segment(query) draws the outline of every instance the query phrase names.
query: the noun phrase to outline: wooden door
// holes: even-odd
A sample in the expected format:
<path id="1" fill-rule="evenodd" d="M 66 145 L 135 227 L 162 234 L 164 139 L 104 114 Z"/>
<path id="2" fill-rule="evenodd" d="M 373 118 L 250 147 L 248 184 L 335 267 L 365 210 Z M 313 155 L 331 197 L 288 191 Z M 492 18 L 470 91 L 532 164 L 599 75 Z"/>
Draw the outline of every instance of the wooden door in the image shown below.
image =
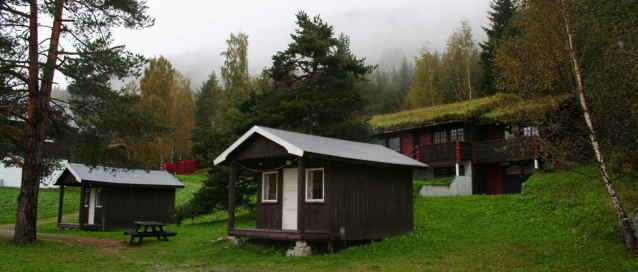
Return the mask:
<path id="1" fill-rule="evenodd" d="M 92 225 L 95 223 L 94 217 L 95 218 L 96 198 L 96 188 L 91 188 L 89 192 L 89 199 L 88 216 L 88 220 L 87 224 Z"/>
<path id="2" fill-rule="evenodd" d="M 487 172 L 488 194 L 502 194 L 503 192 L 503 175 L 502 170 L 500 166 L 496 165 L 497 166 L 489 166 Z"/>
<path id="3" fill-rule="evenodd" d="M 298 196 L 298 175 L 297 177 L 298 170 L 295 168 L 291 168 L 287 169 L 284 169 L 283 182 L 283 194 L 282 229 L 287 230 L 297 230 Z"/>

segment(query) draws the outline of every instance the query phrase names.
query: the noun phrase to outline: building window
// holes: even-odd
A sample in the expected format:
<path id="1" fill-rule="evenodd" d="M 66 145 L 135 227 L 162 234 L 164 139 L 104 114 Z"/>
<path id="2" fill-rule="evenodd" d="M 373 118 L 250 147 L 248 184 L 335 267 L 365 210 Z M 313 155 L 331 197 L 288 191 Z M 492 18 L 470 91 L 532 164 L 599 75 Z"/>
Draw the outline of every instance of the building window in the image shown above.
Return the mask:
<path id="1" fill-rule="evenodd" d="M 460 129 L 452 129 L 450 132 L 450 141 L 465 141 L 464 134 L 464 129 L 462 128 L 458 128 Z"/>
<path id="2" fill-rule="evenodd" d="M 539 136 L 539 134 L 538 127 L 525 127 L 524 130 L 524 135 L 527 136 Z"/>
<path id="3" fill-rule="evenodd" d="M 399 137 L 396 137 L 388 139 L 388 148 L 395 151 L 400 151 L 400 139 Z"/>
<path id="4" fill-rule="evenodd" d="M 96 208 L 101 208 L 102 206 L 102 188 L 97 188 L 96 191 L 96 199 L 95 197 L 96 204 Z"/>
<path id="5" fill-rule="evenodd" d="M 276 202 L 277 200 L 277 189 L 278 184 L 277 179 L 277 172 L 265 172 L 262 176 L 262 202 Z"/>
<path id="6" fill-rule="evenodd" d="M 440 167 L 434 168 L 434 178 L 439 178 L 452 177 L 456 176 L 456 166 L 452 166 L 448 167 Z M 460 176 L 464 176 L 464 166 L 460 164 L 459 169 L 459 174 Z"/>
<path id="7" fill-rule="evenodd" d="M 506 170 L 506 174 L 509 175 L 521 174 L 522 172 L 521 165 L 515 164 L 507 166 Z"/>
<path id="8" fill-rule="evenodd" d="M 307 192 L 306 197 L 306 201 L 313 202 L 323 202 L 324 198 L 324 168 L 318 168 L 316 169 L 307 169 L 306 174 L 306 186 Z"/>
<path id="9" fill-rule="evenodd" d="M 84 201 L 84 207 L 89 207 L 90 197 L 90 188 L 85 188 Z"/>
<path id="10" fill-rule="evenodd" d="M 434 133 L 434 144 L 441 143 L 447 142 L 447 131 L 439 131 Z"/>

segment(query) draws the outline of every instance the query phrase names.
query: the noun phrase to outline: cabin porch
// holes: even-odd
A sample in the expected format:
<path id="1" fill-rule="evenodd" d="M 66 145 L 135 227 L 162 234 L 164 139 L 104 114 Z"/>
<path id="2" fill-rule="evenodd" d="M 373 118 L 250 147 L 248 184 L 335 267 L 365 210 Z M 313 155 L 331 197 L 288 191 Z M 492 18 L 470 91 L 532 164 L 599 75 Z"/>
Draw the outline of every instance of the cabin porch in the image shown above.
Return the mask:
<path id="1" fill-rule="evenodd" d="M 285 240 L 294 241 L 298 241 L 302 240 L 307 241 L 330 241 L 331 234 L 327 231 L 309 231 L 301 232 L 297 230 L 286 230 L 264 229 L 255 229 L 233 228 L 228 228 L 228 233 L 230 236 L 243 237 L 262 239 Z"/>

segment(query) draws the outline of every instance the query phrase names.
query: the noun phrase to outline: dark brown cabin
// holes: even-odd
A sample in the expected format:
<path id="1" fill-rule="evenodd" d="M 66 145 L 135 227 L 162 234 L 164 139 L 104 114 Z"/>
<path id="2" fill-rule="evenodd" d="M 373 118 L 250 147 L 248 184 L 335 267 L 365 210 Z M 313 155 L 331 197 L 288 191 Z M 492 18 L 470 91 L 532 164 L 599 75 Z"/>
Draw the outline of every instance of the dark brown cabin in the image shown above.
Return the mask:
<path id="1" fill-rule="evenodd" d="M 89 230 L 112 230 L 136 227 L 133 221 L 155 221 L 165 223 L 173 222 L 176 188 L 181 188 L 185 186 L 166 171 L 126 170 L 112 168 L 106 169 L 102 167 L 91 168 L 82 164 L 68 164 L 66 168 L 57 179 L 54 185 L 60 186 L 60 201 L 58 217 L 58 226 L 63 228 L 76 227 Z M 62 223 L 62 215 L 64 200 L 64 190 L 66 186 L 81 187 L 80 203 L 74 203 L 70 205 L 79 205 L 79 223 Z"/>
<path id="2" fill-rule="evenodd" d="M 230 165 L 228 234 L 234 236 L 281 240 L 339 241 L 352 240 L 369 240 L 401 235 L 413 230 L 413 189 L 412 184 L 414 169 L 428 167 L 422 163 L 379 145 L 333 139 L 255 126 L 245 134 L 215 160 L 215 164 Z M 235 213 L 234 200 L 237 166 L 255 171 L 258 185 L 256 229 L 234 228 Z"/>

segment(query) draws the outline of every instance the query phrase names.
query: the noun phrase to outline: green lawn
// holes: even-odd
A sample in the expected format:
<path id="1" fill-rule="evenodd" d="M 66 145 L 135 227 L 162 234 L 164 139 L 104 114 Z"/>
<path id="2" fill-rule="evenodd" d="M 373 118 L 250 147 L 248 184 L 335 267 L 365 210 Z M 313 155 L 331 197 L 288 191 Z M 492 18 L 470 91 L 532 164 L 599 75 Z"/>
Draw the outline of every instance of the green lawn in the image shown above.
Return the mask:
<path id="1" fill-rule="evenodd" d="M 170 225 L 165 228 L 179 233 L 168 242 L 146 239 L 140 247 L 127 246 L 128 238 L 121 231 L 107 232 L 93 232 L 74 230 L 58 230 L 54 224 L 39 226 L 39 233 L 67 234 L 117 240 L 119 247 L 105 251 L 91 247 L 67 246 L 44 238 L 34 245 L 22 246 L 12 244 L 11 238 L 0 238 L 0 253 L 3 257 L 0 263 L 0 271 L 71 270 L 125 270 L 209 271 L 281 270 L 288 271 L 312 270 L 329 271 L 535 271 L 636 271 L 638 267 L 638 255 L 624 249 L 617 231 L 617 223 L 603 185 L 598 181 L 567 173 L 535 175 L 523 195 L 515 195 L 424 198 L 419 196 L 415 201 L 415 230 L 406 235 L 360 246 L 355 246 L 333 254 L 316 254 L 311 257 L 298 258 L 284 257 L 286 248 L 248 240 L 245 247 L 237 247 L 230 244 L 212 242 L 218 238 L 226 235 L 226 213 L 218 213 L 186 222 L 181 225 Z M 244 211 L 237 218 L 237 226 L 254 227 L 254 213 Z M 630 182 L 619 186 L 631 191 L 623 196 L 629 199 L 635 196 L 637 186 Z M 188 190 L 181 190 L 178 194 L 187 194 Z"/>
<path id="2" fill-rule="evenodd" d="M 20 188 L 0 188 L 0 224 L 12 223 L 15 222 L 17 207 L 17 199 L 20 192 Z M 58 189 L 40 189 L 38 201 L 38 219 L 57 217 L 58 213 L 59 201 L 60 194 Z M 77 212 L 79 208 L 79 205 L 70 205 L 67 203 L 79 203 L 80 194 L 79 193 L 79 188 L 70 187 L 65 189 L 65 199 L 64 214 Z"/>

